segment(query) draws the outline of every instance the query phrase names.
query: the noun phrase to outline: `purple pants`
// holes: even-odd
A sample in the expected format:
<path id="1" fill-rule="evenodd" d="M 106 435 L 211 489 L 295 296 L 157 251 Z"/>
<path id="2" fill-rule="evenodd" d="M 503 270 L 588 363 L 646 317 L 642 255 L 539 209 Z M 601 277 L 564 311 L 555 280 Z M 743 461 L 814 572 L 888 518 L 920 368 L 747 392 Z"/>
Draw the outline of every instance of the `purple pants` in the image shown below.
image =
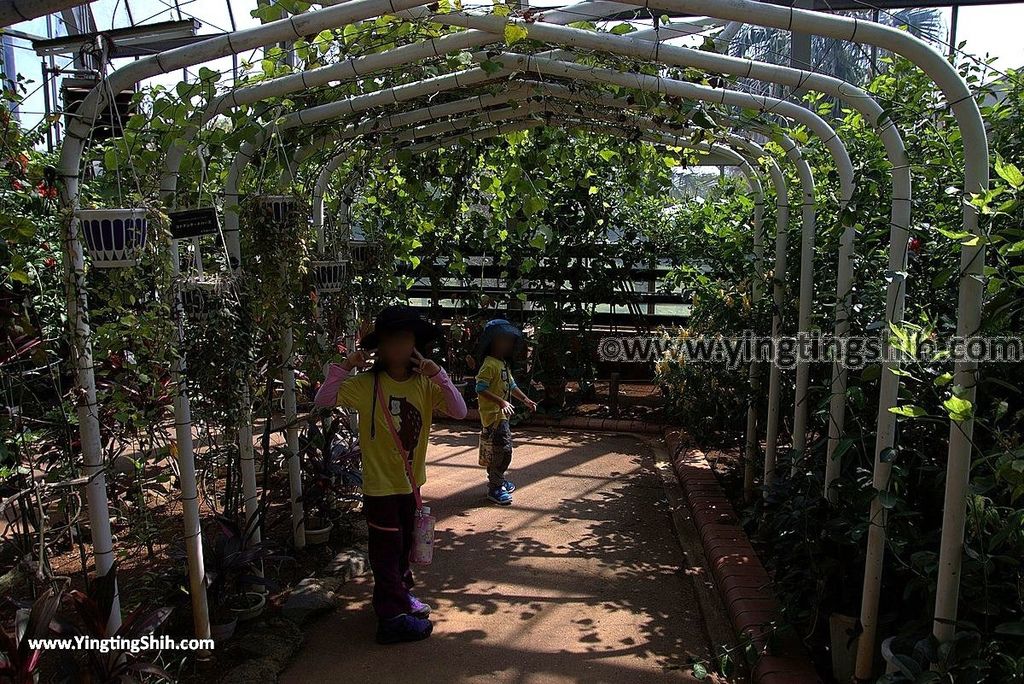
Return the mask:
<path id="1" fill-rule="evenodd" d="M 414 544 L 415 500 L 413 493 L 384 496 L 364 496 L 363 508 L 368 524 L 368 555 L 374 579 L 373 606 L 378 618 L 383 621 L 411 611 L 410 590 L 414 584 L 408 556 Z"/>

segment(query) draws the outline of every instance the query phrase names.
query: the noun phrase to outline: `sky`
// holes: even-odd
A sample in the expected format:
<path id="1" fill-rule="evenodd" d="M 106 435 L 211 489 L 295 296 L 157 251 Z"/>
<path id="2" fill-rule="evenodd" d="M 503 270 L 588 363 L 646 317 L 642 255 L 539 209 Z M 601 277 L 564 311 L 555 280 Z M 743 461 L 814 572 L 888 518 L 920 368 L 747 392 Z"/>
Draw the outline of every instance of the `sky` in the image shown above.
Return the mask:
<path id="1" fill-rule="evenodd" d="M 966 7 L 960 8 L 957 41 L 968 41 L 964 51 L 981 58 L 991 55 L 997 58 L 996 68 L 1024 67 L 1024 42 L 1020 35 L 1024 22 L 1024 2 L 1015 4 Z M 100 29 L 129 25 L 126 4 L 130 2 L 132 17 L 137 24 L 178 19 L 178 13 L 174 8 L 175 0 L 97 0 L 91 5 Z M 41 81 L 40 64 L 26 40 L 13 39 L 19 72 L 36 82 L 28 86 L 32 93 L 22 105 L 22 121 L 31 126 L 41 118 L 44 108 L 43 94 L 39 88 Z M 217 33 L 231 28 L 231 17 L 228 12 L 226 0 L 176 0 L 183 17 L 195 16 L 204 24 L 199 33 Z M 231 0 L 234 11 L 235 27 L 244 28 L 259 24 L 249 13 L 257 0 Z M 44 18 L 18 24 L 13 28 L 36 35 L 46 35 L 47 27 Z M 172 87 L 183 77 L 181 72 L 164 76 L 156 81 Z M 531 0 L 530 4 L 539 7 L 565 5 L 565 0 Z M 205 66 L 227 72 L 231 71 L 231 59 L 224 59 Z M 948 28 L 950 12 L 949 8 L 940 10 Z M 469 1 L 478 4 L 481 0 L 464 0 L 468 6 Z"/>

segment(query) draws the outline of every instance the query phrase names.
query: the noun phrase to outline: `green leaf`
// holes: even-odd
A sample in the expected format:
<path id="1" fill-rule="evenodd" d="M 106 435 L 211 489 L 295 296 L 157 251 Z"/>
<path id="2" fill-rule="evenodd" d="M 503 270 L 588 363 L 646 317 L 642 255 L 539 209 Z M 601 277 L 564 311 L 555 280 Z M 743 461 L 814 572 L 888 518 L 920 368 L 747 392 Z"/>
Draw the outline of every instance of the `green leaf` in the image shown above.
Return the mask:
<path id="1" fill-rule="evenodd" d="M 703 680 L 707 678 L 708 672 L 706 668 L 703 664 L 699 663 L 695 663 L 693 666 L 693 676 L 699 680 Z"/>
<path id="2" fill-rule="evenodd" d="M 603 160 L 607 162 L 614 158 L 618 156 L 618 152 L 608 149 L 602 149 L 598 154 Z"/>
<path id="3" fill-rule="evenodd" d="M 882 507 L 886 509 L 890 509 L 894 508 L 899 498 L 894 494 L 888 491 L 879 491 L 878 496 L 879 502 Z"/>
<path id="4" fill-rule="evenodd" d="M 1024 636 L 1024 622 L 1016 622 L 1012 623 L 1005 623 L 995 626 L 994 633 L 1012 636 Z"/>
<path id="5" fill-rule="evenodd" d="M 486 60 L 480 64 L 481 67 L 487 74 L 492 75 L 497 72 L 501 70 L 502 66 L 501 64 L 492 60 Z"/>
<path id="6" fill-rule="evenodd" d="M 112 148 L 105 150 L 104 157 L 104 166 L 106 170 L 113 171 L 119 169 L 119 163 L 116 151 Z"/>
<path id="7" fill-rule="evenodd" d="M 927 412 L 921 407 L 911 404 L 900 406 L 892 407 L 888 410 L 894 414 L 906 417 L 914 418 L 927 415 Z"/>
<path id="8" fill-rule="evenodd" d="M 953 379 L 952 373 L 946 372 L 935 378 L 934 382 L 935 386 L 940 387 L 944 386 L 950 383 Z"/>
<path id="9" fill-rule="evenodd" d="M 10 272 L 10 278 L 15 281 L 25 284 L 31 284 L 31 279 L 29 275 L 23 271 L 19 270 L 15 270 Z"/>
<path id="10" fill-rule="evenodd" d="M 1001 156 L 996 155 L 995 168 L 997 174 L 1010 185 L 1016 189 L 1018 189 L 1024 186 L 1024 175 L 1013 163 L 1004 162 Z"/>
<path id="11" fill-rule="evenodd" d="M 620 23 L 612 28 L 610 32 L 615 35 L 624 35 L 633 32 L 637 30 L 635 27 L 628 23 Z"/>
<path id="12" fill-rule="evenodd" d="M 955 421 L 962 422 L 970 419 L 973 414 L 973 406 L 971 402 L 954 395 L 945 400 L 943 404 L 947 411 L 950 418 Z"/>
<path id="13" fill-rule="evenodd" d="M 528 217 L 546 208 L 547 204 L 543 198 L 535 196 L 528 196 L 524 202 L 524 211 Z"/>
<path id="14" fill-rule="evenodd" d="M 529 34 L 527 29 L 523 26 L 519 24 L 510 22 L 505 24 L 504 35 L 506 44 L 511 45 L 527 38 Z"/>

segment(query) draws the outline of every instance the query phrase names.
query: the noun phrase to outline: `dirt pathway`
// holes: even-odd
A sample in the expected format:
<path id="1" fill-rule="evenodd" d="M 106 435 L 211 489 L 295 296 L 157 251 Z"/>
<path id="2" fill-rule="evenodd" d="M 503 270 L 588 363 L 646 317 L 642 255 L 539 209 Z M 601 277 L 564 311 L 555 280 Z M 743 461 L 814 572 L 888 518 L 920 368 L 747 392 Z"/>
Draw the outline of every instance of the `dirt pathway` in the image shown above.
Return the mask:
<path id="1" fill-rule="evenodd" d="M 368 604 L 371 582 L 367 576 L 340 588 L 348 606 L 311 625 L 306 645 L 283 676 L 282 682 L 644 682 L 695 681 L 690 663 L 708 658 L 710 649 L 683 551 L 671 526 L 669 504 L 649 446 L 629 435 L 573 432 L 518 431 L 511 479 L 519 486 L 512 508 L 500 508 L 485 501 L 484 473 L 476 464 L 476 433 L 470 429 L 440 430 L 433 434 L 424 496 L 438 519 L 435 564 L 417 571 L 418 597 L 434 606 L 434 633 L 430 639 L 416 644 L 384 647 L 373 643 L 375 619 Z"/>

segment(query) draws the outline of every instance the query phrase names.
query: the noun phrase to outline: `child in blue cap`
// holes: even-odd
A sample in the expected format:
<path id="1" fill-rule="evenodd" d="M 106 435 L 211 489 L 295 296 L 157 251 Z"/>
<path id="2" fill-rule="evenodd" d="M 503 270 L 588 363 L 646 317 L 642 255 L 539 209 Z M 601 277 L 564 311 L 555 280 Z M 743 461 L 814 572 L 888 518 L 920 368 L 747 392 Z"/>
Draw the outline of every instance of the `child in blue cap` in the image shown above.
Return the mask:
<path id="1" fill-rule="evenodd" d="M 498 505 L 507 506 L 512 504 L 512 493 L 516 486 L 504 477 L 511 462 L 513 449 L 509 418 L 516 412 L 510 400 L 514 397 L 531 411 L 536 411 L 537 405 L 518 388 L 510 372 L 510 366 L 517 343 L 522 339 L 521 331 L 505 319 L 493 319 L 486 324 L 478 346 L 478 372 L 476 378 L 476 389 L 479 401 L 479 412 L 482 426 L 479 448 L 479 463 L 487 468 L 488 483 L 487 498 Z"/>

